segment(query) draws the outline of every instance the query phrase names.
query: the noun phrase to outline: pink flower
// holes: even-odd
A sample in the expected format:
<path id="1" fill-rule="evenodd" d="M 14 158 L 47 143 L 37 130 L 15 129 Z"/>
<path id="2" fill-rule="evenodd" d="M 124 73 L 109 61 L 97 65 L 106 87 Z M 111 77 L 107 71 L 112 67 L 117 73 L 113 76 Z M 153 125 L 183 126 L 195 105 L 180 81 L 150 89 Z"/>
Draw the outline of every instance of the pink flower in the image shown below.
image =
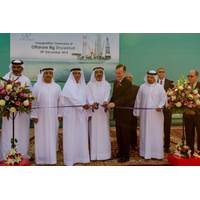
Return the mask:
<path id="1" fill-rule="evenodd" d="M 20 101 L 17 101 L 16 100 L 15 105 L 20 106 L 21 104 L 21 102 Z"/>
<path id="2" fill-rule="evenodd" d="M 28 94 L 24 93 L 24 97 L 27 98 L 28 96 Z"/>
<path id="3" fill-rule="evenodd" d="M 6 94 L 6 90 L 4 89 L 0 91 L 0 94 Z"/>
<path id="4" fill-rule="evenodd" d="M 7 94 L 4 99 L 5 99 L 7 102 L 10 98 Z"/>
<path id="5" fill-rule="evenodd" d="M 21 92 L 19 95 L 20 97 L 24 97 L 24 93 Z"/>

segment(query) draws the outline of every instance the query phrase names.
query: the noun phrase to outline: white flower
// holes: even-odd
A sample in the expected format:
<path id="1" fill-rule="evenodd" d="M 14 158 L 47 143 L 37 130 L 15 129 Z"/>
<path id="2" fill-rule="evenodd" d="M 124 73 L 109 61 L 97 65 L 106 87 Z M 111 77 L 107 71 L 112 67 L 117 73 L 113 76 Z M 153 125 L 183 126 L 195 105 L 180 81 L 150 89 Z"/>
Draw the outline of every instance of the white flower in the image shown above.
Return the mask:
<path id="1" fill-rule="evenodd" d="M 29 100 L 25 100 L 23 103 L 23 105 L 27 107 L 28 105 L 29 107 Z"/>
<path id="2" fill-rule="evenodd" d="M 193 95 L 191 93 L 190 95 L 189 93 L 188 98 L 192 100 L 193 99 Z"/>
<path id="3" fill-rule="evenodd" d="M 188 85 L 187 89 L 191 90 L 192 89 L 190 85 Z"/>
<path id="4" fill-rule="evenodd" d="M 21 83 L 21 87 L 24 88 L 26 85 L 26 83 Z"/>
<path id="5" fill-rule="evenodd" d="M 193 94 L 198 94 L 198 90 L 196 88 L 194 91 L 193 89 Z"/>
<path id="6" fill-rule="evenodd" d="M 175 107 L 179 107 L 178 108 L 182 106 L 182 103 L 181 102 L 177 102 L 175 105 L 177 106 Z"/>
<path id="7" fill-rule="evenodd" d="M 6 104 L 5 100 L 0 100 L 0 106 L 5 106 L 5 102 Z"/>
<path id="8" fill-rule="evenodd" d="M 4 81 L 0 80 L 0 86 L 4 87 Z"/>
<path id="9" fill-rule="evenodd" d="M 172 96 L 171 98 L 173 102 L 174 101 L 176 100 L 176 96 Z"/>
<path id="10" fill-rule="evenodd" d="M 173 92 L 171 91 L 169 91 L 168 94 L 170 96 L 172 96 Z"/>
<path id="11" fill-rule="evenodd" d="M 183 90 L 184 89 L 182 85 L 181 84 L 178 88 L 179 90 Z"/>
<path id="12" fill-rule="evenodd" d="M 11 107 L 10 110 L 11 113 L 15 113 L 16 112 L 16 108 L 15 107 Z"/>
<path id="13" fill-rule="evenodd" d="M 12 89 L 12 85 L 10 84 L 9 83 L 6 87 L 6 90 L 11 90 Z"/>
<path id="14" fill-rule="evenodd" d="M 197 106 L 200 106 L 200 100 L 196 100 L 196 102 L 195 102 Z"/>

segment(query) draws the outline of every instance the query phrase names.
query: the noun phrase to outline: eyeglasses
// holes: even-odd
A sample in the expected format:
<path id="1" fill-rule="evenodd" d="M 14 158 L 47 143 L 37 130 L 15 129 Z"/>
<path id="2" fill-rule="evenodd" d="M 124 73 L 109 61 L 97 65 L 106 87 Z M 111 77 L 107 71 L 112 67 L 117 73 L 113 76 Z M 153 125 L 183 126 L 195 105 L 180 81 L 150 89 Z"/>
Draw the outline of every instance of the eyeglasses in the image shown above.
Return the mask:
<path id="1" fill-rule="evenodd" d="M 193 78 L 195 76 L 193 75 L 187 75 L 188 78 Z"/>
<path id="2" fill-rule="evenodd" d="M 165 73 L 165 71 L 160 71 L 157 73 Z"/>

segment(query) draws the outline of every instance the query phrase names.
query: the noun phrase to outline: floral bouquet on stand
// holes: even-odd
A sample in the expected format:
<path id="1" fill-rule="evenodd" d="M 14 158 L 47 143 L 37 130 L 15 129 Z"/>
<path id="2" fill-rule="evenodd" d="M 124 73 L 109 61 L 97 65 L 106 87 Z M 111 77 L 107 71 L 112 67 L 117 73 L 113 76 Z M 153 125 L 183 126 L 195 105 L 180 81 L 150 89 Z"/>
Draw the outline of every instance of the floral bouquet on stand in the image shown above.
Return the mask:
<path id="1" fill-rule="evenodd" d="M 22 155 L 17 151 L 16 146 L 17 140 L 15 137 L 15 131 L 14 124 L 16 115 L 22 113 L 30 113 L 32 105 L 32 103 L 35 99 L 32 95 L 32 93 L 29 87 L 26 83 L 15 82 L 10 80 L 5 80 L 1 77 L 0 86 L 0 117 L 7 117 L 8 120 L 12 119 L 13 123 L 13 130 L 11 142 L 11 149 L 8 153 L 5 163 L 13 165 L 19 163 L 22 159 Z"/>
<path id="2" fill-rule="evenodd" d="M 174 88 L 168 90 L 167 93 L 168 100 L 167 103 L 167 108 L 172 111 L 172 113 L 186 114 L 193 115 L 200 112 L 200 95 L 198 89 L 193 88 L 189 83 L 188 80 L 184 79 L 184 76 L 177 81 L 177 83 Z M 182 143 L 178 144 L 176 147 L 175 152 L 173 155 L 169 155 L 168 158 L 169 161 L 178 165 L 190 165 L 194 164 L 192 158 L 190 147 L 185 144 L 185 134 L 184 119 L 183 117 L 182 124 L 183 127 L 182 132 L 183 130 L 182 137 Z M 199 160 L 195 160 L 195 164 L 199 164 Z"/>
<path id="3" fill-rule="evenodd" d="M 26 83 L 23 84 L 19 82 L 15 82 L 3 80 L 1 80 L 0 83 L 0 114 L 1 116 L 5 116 L 9 118 L 11 113 L 17 113 L 15 112 L 24 113 L 24 112 L 29 113 L 31 110 L 32 102 L 35 98 L 32 95 L 32 93 Z"/>
<path id="4" fill-rule="evenodd" d="M 183 78 L 185 77 L 182 77 L 182 78 L 178 80 L 176 86 L 173 88 L 168 90 L 167 92 L 168 100 L 167 105 L 168 109 L 172 110 L 173 113 L 185 113 L 194 115 L 197 111 L 198 113 L 200 109 L 200 95 L 198 89 L 192 88 L 188 81 Z"/>

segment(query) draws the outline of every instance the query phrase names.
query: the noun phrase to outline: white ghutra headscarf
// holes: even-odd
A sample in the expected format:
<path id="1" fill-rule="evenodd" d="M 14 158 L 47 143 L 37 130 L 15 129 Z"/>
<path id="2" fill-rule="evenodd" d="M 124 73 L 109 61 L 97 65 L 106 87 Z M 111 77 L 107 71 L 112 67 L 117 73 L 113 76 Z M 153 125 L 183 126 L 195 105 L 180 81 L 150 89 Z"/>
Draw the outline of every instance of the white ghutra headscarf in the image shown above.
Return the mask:
<path id="1" fill-rule="evenodd" d="M 111 87 L 109 83 L 105 80 L 105 73 L 103 68 L 97 67 L 98 68 L 94 68 L 94 70 L 92 72 L 90 80 L 88 84 L 87 83 L 88 99 L 89 103 L 91 104 L 95 102 L 101 104 L 102 104 L 106 101 L 110 101 L 109 100 L 110 95 L 108 95 L 110 92 Z M 103 76 L 101 81 L 97 81 L 95 75 L 95 71 L 97 70 L 102 70 L 103 72 Z"/>
<path id="2" fill-rule="evenodd" d="M 19 60 L 15 59 L 17 60 L 12 60 L 9 66 L 9 71 L 5 76 L 6 79 L 9 80 L 7 79 L 11 80 L 15 80 L 15 79 L 19 77 L 15 75 L 14 76 L 12 69 L 13 64 L 15 64 L 19 65 L 24 69 L 25 68 L 24 63 L 22 60 Z"/>
<path id="3" fill-rule="evenodd" d="M 36 93 L 38 97 L 37 98 L 38 102 L 40 98 L 40 94 L 39 94 L 42 87 L 45 87 L 46 85 L 44 82 L 44 78 L 43 78 L 45 70 L 51 70 L 53 71 L 53 75 L 55 70 L 53 68 L 45 67 L 41 69 L 40 72 L 37 77 L 37 80 L 34 86 L 34 94 L 32 95 L 36 95 Z M 54 78 L 53 78 L 51 83 L 47 84 L 50 85 L 54 85 L 52 86 L 56 85 L 56 84 L 54 80 Z"/>
<path id="4" fill-rule="evenodd" d="M 40 85 L 44 83 L 43 78 L 45 69 L 46 70 L 52 70 L 54 75 L 55 71 L 55 69 L 53 68 L 48 67 L 44 67 L 42 68 L 41 68 L 40 72 L 37 77 L 37 81 L 36 81 L 35 85 L 40 86 L 42 86 Z M 53 77 L 52 82 L 53 84 L 55 82 Z"/>
<path id="5" fill-rule="evenodd" d="M 78 104 L 82 105 L 86 104 L 86 85 L 85 80 L 84 73 L 81 69 L 73 68 L 71 71 L 69 76 L 65 84 L 61 95 L 66 98 L 70 101 L 72 102 L 76 102 L 78 106 Z M 81 75 L 79 82 L 77 83 L 73 75 L 73 71 L 74 71 L 76 70 L 80 71 Z"/>
<path id="6" fill-rule="evenodd" d="M 149 84 L 147 80 L 147 76 L 150 75 L 154 77 L 155 79 L 155 83 L 153 84 L 156 84 L 158 79 L 158 76 L 156 71 L 154 70 L 149 70 L 148 72 L 147 70 L 146 76 L 145 74 L 144 80 L 146 84 Z"/>

